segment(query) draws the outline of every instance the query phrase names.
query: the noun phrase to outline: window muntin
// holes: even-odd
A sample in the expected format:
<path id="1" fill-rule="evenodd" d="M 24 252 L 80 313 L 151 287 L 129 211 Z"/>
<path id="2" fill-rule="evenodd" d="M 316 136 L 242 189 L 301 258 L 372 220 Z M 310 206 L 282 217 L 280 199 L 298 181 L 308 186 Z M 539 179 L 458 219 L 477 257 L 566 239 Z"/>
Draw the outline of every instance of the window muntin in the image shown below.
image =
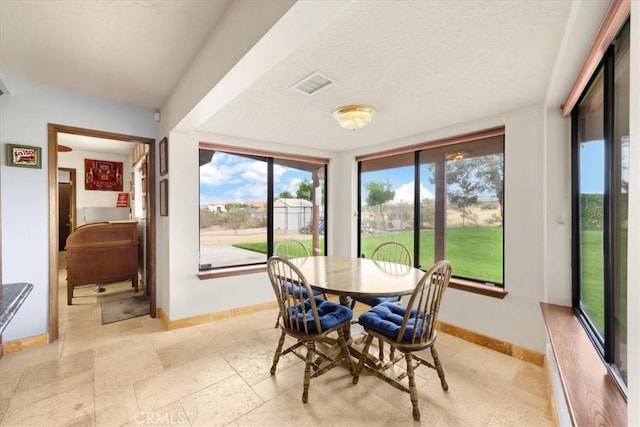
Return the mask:
<path id="1" fill-rule="evenodd" d="M 499 285 L 503 283 L 503 218 L 504 155 L 503 134 L 469 141 L 441 145 L 434 148 L 360 161 L 360 253 L 366 256 L 369 247 L 387 240 L 398 240 L 412 248 L 416 266 L 426 269 L 439 259 L 449 259 L 454 265 L 454 277 Z M 371 201 L 367 199 L 370 192 L 366 187 L 371 182 L 384 184 L 381 193 L 386 189 L 387 201 L 382 207 L 384 213 L 390 214 L 400 211 L 398 193 L 414 195 L 404 202 L 413 209 L 413 215 L 406 215 L 401 219 L 412 218 L 413 224 L 403 223 L 404 230 L 392 234 L 387 230 L 372 226 Z M 415 186 L 416 180 L 419 184 L 419 191 Z M 384 219 L 386 224 L 394 224 Z"/>
<path id="2" fill-rule="evenodd" d="M 216 149 L 200 146 L 200 271 L 222 268 L 264 264 L 279 241 L 289 237 L 308 243 L 310 254 L 325 254 L 325 195 L 326 165 L 318 162 L 274 157 L 267 155 Z"/>

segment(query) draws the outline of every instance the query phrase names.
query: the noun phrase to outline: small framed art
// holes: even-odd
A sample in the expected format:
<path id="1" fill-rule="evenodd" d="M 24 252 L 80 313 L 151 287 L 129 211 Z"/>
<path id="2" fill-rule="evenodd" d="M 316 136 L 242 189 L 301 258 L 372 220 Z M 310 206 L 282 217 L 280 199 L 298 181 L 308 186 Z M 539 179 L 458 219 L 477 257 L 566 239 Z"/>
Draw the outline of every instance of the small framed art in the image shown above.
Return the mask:
<path id="1" fill-rule="evenodd" d="M 30 146 L 17 144 L 6 144 L 7 148 L 7 165 L 11 166 L 33 168 L 41 169 L 41 147 Z"/>
<path id="2" fill-rule="evenodd" d="M 159 143 L 159 171 L 161 176 L 167 175 L 168 171 L 168 141 L 165 136 Z"/>
<path id="3" fill-rule="evenodd" d="M 160 216 L 168 216 L 168 180 L 163 178 L 160 182 Z"/>

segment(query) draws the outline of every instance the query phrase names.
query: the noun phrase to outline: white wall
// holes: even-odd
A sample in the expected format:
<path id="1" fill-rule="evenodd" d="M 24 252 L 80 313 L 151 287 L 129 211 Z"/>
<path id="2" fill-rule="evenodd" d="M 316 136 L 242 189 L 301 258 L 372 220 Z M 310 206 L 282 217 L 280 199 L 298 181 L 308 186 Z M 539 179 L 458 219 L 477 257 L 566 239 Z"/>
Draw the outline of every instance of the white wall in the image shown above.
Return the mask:
<path id="1" fill-rule="evenodd" d="M 343 168 L 337 177 L 329 176 L 331 213 L 329 230 L 330 236 L 349 236 L 348 227 L 356 230 L 356 219 L 353 214 L 357 211 L 356 167 L 355 156 L 505 125 L 505 165 L 504 284 L 509 294 L 502 300 L 453 289 L 447 291 L 440 314 L 440 320 L 492 337 L 527 347 L 540 352 L 545 351 L 545 337 L 539 302 L 544 300 L 544 246 L 543 173 L 545 166 L 545 158 L 543 154 L 544 128 L 544 110 L 542 106 L 532 106 L 491 117 L 409 137 L 367 149 L 343 154 L 339 165 Z M 355 255 L 356 236 L 352 236 L 352 240 L 348 246 L 344 239 L 330 240 L 329 245 L 337 255 Z M 570 265 L 559 265 L 559 274 L 570 277 Z M 348 203 L 352 214 L 345 217 L 342 205 Z M 561 158 L 557 160 L 563 165 L 568 164 L 568 158 Z M 557 191 L 561 193 L 567 189 L 558 186 Z M 345 188 L 350 188 L 351 194 L 346 194 Z M 349 187 L 344 182 L 352 182 Z"/>
<path id="2" fill-rule="evenodd" d="M 527 347 L 540 352 L 545 352 L 545 337 L 539 302 L 545 300 L 544 289 L 545 274 L 544 265 L 546 213 L 544 209 L 545 190 L 543 176 L 545 169 L 567 168 L 569 160 L 566 156 L 547 166 L 544 150 L 546 111 L 542 106 L 533 106 L 370 148 L 367 153 L 503 125 L 506 129 L 505 145 L 505 286 L 509 294 L 502 300 L 453 289 L 449 290 L 443 304 L 441 320 L 499 339 Z M 171 132 L 169 148 L 170 168 L 169 191 L 171 203 L 168 217 L 162 217 L 159 225 L 169 236 L 160 249 L 169 263 L 160 263 L 159 280 L 166 280 L 162 285 L 162 307 L 173 320 L 269 301 L 273 299 L 266 274 L 256 274 L 209 280 L 198 280 L 198 209 L 198 172 L 197 153 L 198 141 L 212 142 L 319 156 L 330 157 L 328 184 L 329 215 L 328 224 L 328 254 L 354 256 L 357 241 L 356 228 L 357 167 L 355 156 L 366 151 L 338 154 L 322 153 L 269 143 L 226 138 L 221 136 Z M 561 199 L 568 189 L 561 185 L 545 189 L 551 199 Z M 570 278 L 570 266 L 558 261 L 558 275 Z M 564 126 L 554 126 L 558 139 L 564 138 Z M 556 248 L 560 252 L 570 250 L 569 246 Z M 569 154 L 559 149 L 560 156 Z M 553 171 L 559 176 L 565 172 Z"/>
<path id="3" fill-rule="evenodd" d="M 73 150 L 69 152 L 60 152 L 58 155 L 58 167 L 70 168 L 76 170 L 76 208 L 79 209 L 86 207 L 115 207 L 119 191 L 107 191 L 85 190 L 84 179 L 84 160 L 88 159 L 123 162 L 123 188 L 121 192 L 129 192 L 129 182 L 132 170 L 130 156 L 110 153 L 106 153 L 86 151 Z"/>
<path id="4" fill-rule="evenodd" d="M 640 2 L 634 0 L 631 4 L 631 13 L 635 18 L 631 26 L 630 79 L 630 138 L 632 142 L 630 149 L 630 178 L 629 186 L 632 190 L 629 195 L 628 263 L 627 290 L 627 302 L 628 328 L 627 333 L 628 349 L 628 426 L 640 426 L 640 370 L 640 26 L 637 19 L 640 15 Z"/>
<path id="5" fill-rule="evenodd" d="M 158 125 L 153 118 L 154 111 L 62 89 L 17 79 L 11 81 L 11 94 L 0 96 L 0 123 L 1 163 L 2 251 L 2 283 L 29 282 L 34 285 L 34 289 L 3 334 L 3 339 L 7 341 L 46 333 L 48 329 L 48 292 L 49 232 L 47 123 L 51 123 L 152 138 L 158 138 Z M 6 166 L 4 143 L 17 143 L 42 147 L 42 169 L 32 169 Z"/>

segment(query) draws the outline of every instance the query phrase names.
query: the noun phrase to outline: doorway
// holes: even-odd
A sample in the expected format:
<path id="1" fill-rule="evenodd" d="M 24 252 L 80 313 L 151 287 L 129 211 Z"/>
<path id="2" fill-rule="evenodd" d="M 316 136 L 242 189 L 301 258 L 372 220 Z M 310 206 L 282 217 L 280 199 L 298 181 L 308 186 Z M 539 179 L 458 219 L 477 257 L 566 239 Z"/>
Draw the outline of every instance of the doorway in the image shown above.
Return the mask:
<path id="1" fill-rule="evenodd" d="M 50 234 L 49 257 L 49 342 L 57 341 L 59 334 L 58 324 L 59 318 L 58 296 L 59 282 L 58 274 L 59 250 L 62 238 L 59 228 L 61 223 L 59 202 L 60 192 L 58 184 L 58 134 L 62 133 L 141 144 L 146 144 L 148 156 L 146 166 L 147 175 L 146 180 L 147 192 L 146 196 L 147 218 L 144 224 L 144 236 L 141 240 L 141 244 L 145 249 L 145 273 L 143 278 L 150 301 L 150 317 L 156 317 L 156 282 L 155 259 L 156 228 L 155 213 L 155 139 L 54 124 L 48 124 L 48 130 L 49 205 L 49 230 Z M 73 218 L 73 209 L 70 214 Z M 74 230 L 71 225 L 70 230 Z"/>
<path id="2" fill-rule="evenodd" d="M 76 198 L 74 189 L 76 188 L 75 178 L 77 170 L 68 168 L 58 168 L 58 192 L 59 196 L 58 215 L 58 230 L 59 234 L 58 238 L 59 242 L 58 250 L 62 252 L 65 248 L 67 238 L 74 228 L 75 220 L 75 200 Z"/>

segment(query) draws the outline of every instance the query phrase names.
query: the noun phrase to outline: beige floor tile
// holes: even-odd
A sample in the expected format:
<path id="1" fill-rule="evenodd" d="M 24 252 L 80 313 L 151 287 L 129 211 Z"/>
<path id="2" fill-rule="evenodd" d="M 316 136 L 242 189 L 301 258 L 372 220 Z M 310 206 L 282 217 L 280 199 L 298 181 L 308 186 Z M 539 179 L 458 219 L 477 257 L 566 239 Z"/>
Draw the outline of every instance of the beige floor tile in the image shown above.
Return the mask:
<path id="1" fill-rule="evenodd" d="M 225 359 L 248 384 L 252 386 L 270 377 L 270 370 L 273 363 L 274 352 L 277 345 L 277 340 L 274 344 L 268 345 L 257 343 L 237 348 L 233 351 L 222 354 Z M 277 369 L 284 370 L 296 363 L 297 358 L 292 355 L 286 355 L 279 358 Z M 287 341 L 287 342 L 291 345 L 292 341 Z"/>
<path id="2" fill-rule="evenodd" d="M 12 369 L 4 369 L 0 368 L 0 398 L 4 398 L 8 399 L 14 395 L 18 385 L 23 370 L 22 368 Z"/>
<path id="3" fill-rule="evenodd" d="M 292 366 L 281 370 L 279 368 L 275 375 L 271 375 L 267 378 L 259 382 L 252 387 L 254 391 L 264 402 L 272 399 L 294 387 L 299 387 L 301 394 L 303 386 L 304 364 L 301 360 Z"/>
<path id="4" fill-rule="evenodd" d="M 253 390 L 237 374 L 182 399 L 181 403 L 192 426 L 223 426 L 260 406 L 263 402 Z"/>
<path id="5" fill-rule="evenodd" d="M 4 381 L 4 376 L 11 372 L 20 371 L 24 368 L 45 362 L 58 359 L 62 352 L 63 343 L 61 339 L 60 341 L 24 351 L 10 353 L 3 355 L 0 365 L 0 382 Z"/>
<path id="6" fill-rule="evenodd" d="M 14 426 L 55 426 L 69 424 L 79 421 L 87 417 L 93 416 L 94 410 L 94 399 L 93 386 L 90 384 L 85 384 L 74 389 L 51 397 L 41 401 L 36 405 L 31 405 L 25 408 L 20 408 L 14 411 L 8 411 L 2 419 L 2 425 L 7 427 Z"/>
<path id="7" fill-rule="evenodd" d="M 73 354 L 67 357 L 63 357 L 59 359 L 45 362 L 39 364 L 24 368 L 20 380 L 16 389 L 16 393 L 24 392 L 47 384 L 56 382 L 60 380 L 87 372 L 93 373 L 94 363 L 93 353 L 89 350 L 84 352 Z"/>
<path id="8" fill-rule="evenodd" d="M 156 350 L 159 358 L 162 365 L 165 370 L 191 362 L 194 360 L 190 353 L 185 349 L 183 343 L 178 343 L 171 345 L 162 347 Z"/>
<path id="9" fill-rule="evenodd" d="M 423 366 L 415 371 L 422 421 L 414 423 L 409 395 L 393 387 L 365 370 L 355 386 L 346 366 L 339 366 L 311 381 L 308 404 L 301 403 L 304 363 L 293 355 L 283 356 L 273 377 L 269 373 L 280 332 L 274 325 L 277 311 L 268 310 L 168 332 L 160 320 L 146 316 L 102 326 L 100 319 L 100 301 L 134 294 L 127 290 L 92 294 L 91 287 L 76 290 L 80 293 L 73 306 L 66 306 L 64 278 L 60 290 L 60 340 L 54 344 L 5 355 L 0 364 L 0 426 L 40 425 L 53 426 L 222 425 L 239 427 L 264 426 L 446 426 L 551 426 L 550 400 L 545 369 L 445 334 L 440 334 L 437 346 L 450 390 L 443 391 L 435 371 Z M 359 326 L 353 325 L 354 337 L 361 333 Z M 398 373 L 404 369 L 404 360 L 394 370 Z M 377 355 L 377 347 L 370 350 Z"/>
<path id="10" fill-rule="evenodd" d="M 498 407 L 489 421 L 489 426 L 501 427 L 499 426 L 509 427 L 513 426 L 528 427 L 538 427 L 553 426 L 554 424 L 545 410 L 537 410 L 523 403 L 513 401 L 508 399 Z"/>
<path id="11" fill-rule="evenodd" d="M 96 427 L 120 426 L 134 419 L 140 411 L 138 407 L 136 395 L 132 383 L 125 386 L 111 389 L 105 393 L 95 395 L 95 423 Z"/>
<path id="12" fill-rule="evenodd" d="M 157 354 L 149 342 L 144 342 L 122 348 L 123 350 L 102 355 L 98 355 L 95 359 L 95 389 L 97 394 L 102 394 L 107 392 L 111 389 L 133 384 L 153 375 L 163 372 L 164 370 Z"/>
<path id="13" fill-rule="evenodd" d="M 26 407 L 30 405 L 37 405 L 41 401 L 56 395 L 71 391 L 86 384 L 93 385 L 94 373 L 92 369 L 74 375 L 68 376 L 51 381 L 46 381 L 43 385 L 30 388 L 22 392 L 18 392 L 11 398 L 8 410 L 10 411 Z"/>
<path id="14" fill-rule="evenodd" d="M 121 425 L 124 427 L 134 427 L 142 425 L 169 427 L 173 427 L 177 426 L 184 427 L 189 427 L 191 424 L 180 402 L 175 402 L 158 409 L 150 411 L 138 411 L 129 422 Z"/>
<path id="15" fill-rule="evenodd" d="M 154 375 L 136 383 L 134 387 L 141 410 L 154 410 L 212 385 L 237 373 L 218 354 L 209 357 L 196 360 L 192 362 L 169 369 L 158 375 Z"/>
<path id="16" fill-rule="evenodd" d="M 62 353 L 63 357 L 73 354 L 115 343 L 121 341 L 120 334 L 116 327 L 109 327 L 98 325 L 100 326 L 86 327 L 86 328 L 70 330 L 65 333 L 63 349 Z"/>

